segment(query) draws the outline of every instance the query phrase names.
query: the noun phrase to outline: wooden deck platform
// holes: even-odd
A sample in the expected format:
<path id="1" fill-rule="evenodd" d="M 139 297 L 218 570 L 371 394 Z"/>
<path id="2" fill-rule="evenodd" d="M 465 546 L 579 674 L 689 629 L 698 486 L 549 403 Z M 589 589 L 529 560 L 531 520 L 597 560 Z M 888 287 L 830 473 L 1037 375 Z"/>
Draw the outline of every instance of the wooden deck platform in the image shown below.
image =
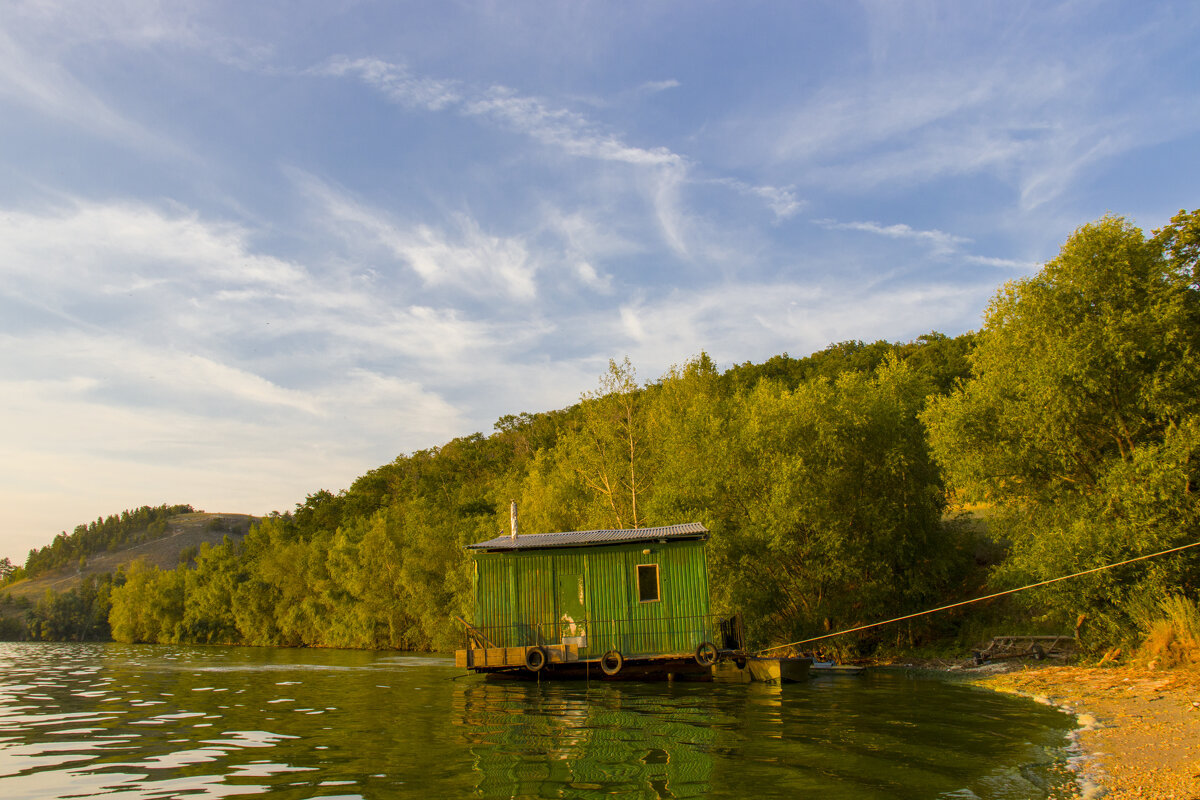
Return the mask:
<path id="1" fill-rule="evenodd" d="M 498 677 L 531 678 L 543 675 L 557 679 L 585 678 L 599 680 L 698 680 L 733 683 L 765 682 L 770 683 L 803 682 L 810 677 L 811 658 L 726 657 L 709 667 L 699 664 L 690 655 L 678 654 L 628 660 L 617 675 L 605 675 L 599 666 L 598 659 L 580 659 L 579 646 L 560 644 L 540 646 L 546 657 L 545 669 L 531 670 L 527 667 L 528 654 L 535 646 L 509 647 L 482 647 L 459 650 L 455 653 L 455 666 Z"/>
<path id="2" fill-rule="evenodd" d="M 527 654 L 533 647 L 517 647 L 475 648 L 455 651 L 455 667 L 474 669 L 484 669 L 514 667 L 525 667 Z M 559 645 L 546 645 L 541 648 L 546 654 L 548 664 L 558 664 L 579 661 L 579 646 L 561 644 Z"/>

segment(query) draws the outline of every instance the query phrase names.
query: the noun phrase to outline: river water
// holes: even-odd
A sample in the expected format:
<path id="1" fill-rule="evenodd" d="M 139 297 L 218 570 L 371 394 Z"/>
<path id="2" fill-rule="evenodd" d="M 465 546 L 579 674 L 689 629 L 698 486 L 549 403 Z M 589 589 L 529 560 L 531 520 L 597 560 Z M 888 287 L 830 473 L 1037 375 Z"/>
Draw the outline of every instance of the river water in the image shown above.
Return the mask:
<path id="1" fill-rule="evenodd" d="M 937 679 L 882 671 L 854 677 L 824 677 L 786 686 L 719 684 L 489 681 L 457 671 L 449 659 L 376 652 L 205 647 L 0 643 L 0 797 L 11 800 L 94 797 L 118 798 L 237 797 L 268 793 L 273 798 L 801 798 L 1043 798 L 1061 781 L 1071 717 L 1039 704 Z"/>

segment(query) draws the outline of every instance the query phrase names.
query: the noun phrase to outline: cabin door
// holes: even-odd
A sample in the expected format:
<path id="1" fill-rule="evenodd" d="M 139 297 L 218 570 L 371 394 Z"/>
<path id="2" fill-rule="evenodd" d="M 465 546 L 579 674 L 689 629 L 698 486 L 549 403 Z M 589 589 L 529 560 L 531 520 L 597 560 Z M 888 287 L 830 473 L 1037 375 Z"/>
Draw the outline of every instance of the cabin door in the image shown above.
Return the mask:
<path id="1" fill-rule="evenodd" d="M 585 624 L 586 620 L 585 583 L 583 574 L 568 572 L 557 572 L 557 604 L 560 635 L 564 644 L 574 644 L 584 649 L 587 645 Z"/>

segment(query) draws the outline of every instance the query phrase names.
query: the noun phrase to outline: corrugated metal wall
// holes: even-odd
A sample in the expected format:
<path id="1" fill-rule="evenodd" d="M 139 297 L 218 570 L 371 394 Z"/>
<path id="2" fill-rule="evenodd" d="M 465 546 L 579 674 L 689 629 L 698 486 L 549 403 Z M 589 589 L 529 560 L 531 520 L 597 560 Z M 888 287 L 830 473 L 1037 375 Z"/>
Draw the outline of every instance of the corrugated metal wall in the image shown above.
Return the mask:
<path id="1" fill-rule="evenodd" d="M 704 542 L 690 541 L 505 553 L 476 554 L 475 623 L 498 645 L 558 644 L 564 636 L 587 635 L 587 646 L 580 651 L 581 658 L 596 658 L 612 648 L 627 656 L 692 653 L 699 642 L 713 639 L 709 608 L 709 589 Z M 651 602 L 638 602 L 637 565 L 658 564 L 660 600 Z"/>

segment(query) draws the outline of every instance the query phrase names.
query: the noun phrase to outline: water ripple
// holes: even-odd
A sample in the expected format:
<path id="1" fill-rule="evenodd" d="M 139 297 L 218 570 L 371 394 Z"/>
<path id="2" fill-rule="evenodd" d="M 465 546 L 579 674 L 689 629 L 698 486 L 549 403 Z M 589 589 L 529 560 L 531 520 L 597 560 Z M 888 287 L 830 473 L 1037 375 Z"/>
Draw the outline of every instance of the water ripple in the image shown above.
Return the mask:
<path id="1" fill-rule="evenodd" d="M 113 798 L 244 797 L 267 793 L 284 800 L 318 797 L 375 798 L 409 795 L 482 798 L 713 798 L 822 796 L 823 800 L 942 797 L 999 800 L 1048 797 L 1054 787 L 1048 777 L 1072 720 L 1051 709 L 948 684 L 884 675 L 854 681 L 825 681 L 796 687 L 483 681 L 477 677 L 462 678 L 447 659 L 355 652 L 153 646 L 0 644 L 0 796 L 8 800 L 103 797 Z"/>

